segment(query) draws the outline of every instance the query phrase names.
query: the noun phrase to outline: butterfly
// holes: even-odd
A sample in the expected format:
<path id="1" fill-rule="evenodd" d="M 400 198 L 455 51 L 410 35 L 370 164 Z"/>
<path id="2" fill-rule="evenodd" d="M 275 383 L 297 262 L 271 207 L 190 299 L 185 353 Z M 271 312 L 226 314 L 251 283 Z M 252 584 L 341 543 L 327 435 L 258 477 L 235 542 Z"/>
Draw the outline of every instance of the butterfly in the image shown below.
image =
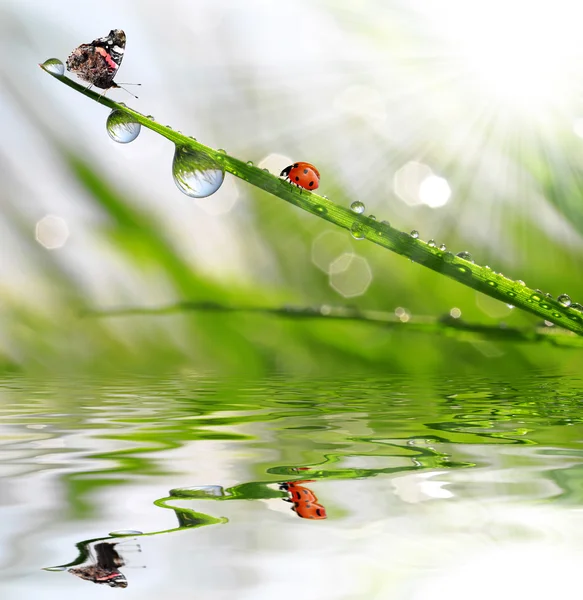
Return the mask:
<path id="1" fill-rule="evenodd" d="M 126 89 L 113 81 L 124 57 L 126 41 L 126 36 L 123 30 L 116 29 L 111 31 L 106 37 L 96 39 L 90 43 L 78 46 L 68 57 L 66 63 L 67 70 L 75 74 L 82 79 L 90 83 L 89 87 L 93 86 L 106 90 L 117 88 Z"/>
<path id="2" fill-rule="evenodd" d="M 94 545 L 93 549 L 95 553 L 95 563 L 86 566 L 75 568 L 70 568 L 69 572 L 83 579 L 91 581 L 100 584 L 106 584 L 112 587 L 126 588 L 128 584 L 125 575 L 118 570 L 125 564 L 123 559 L 115 549 L 116 543 L 102 542 Z"/>

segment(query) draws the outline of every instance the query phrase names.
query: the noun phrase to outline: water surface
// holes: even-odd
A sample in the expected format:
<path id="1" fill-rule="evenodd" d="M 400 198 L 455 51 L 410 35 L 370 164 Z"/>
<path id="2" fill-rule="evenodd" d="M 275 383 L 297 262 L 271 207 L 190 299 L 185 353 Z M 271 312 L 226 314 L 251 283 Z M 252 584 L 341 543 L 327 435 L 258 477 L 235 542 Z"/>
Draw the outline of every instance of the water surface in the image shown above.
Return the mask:
<path id="1" fill-rule="evenodd" d="M 578 569 L 583 557 L 583 385 L 580 378 L 537 373 L 506 380 L 485 377 L 428 379 L 402 377 L 307 380 L 275 378 L 251 382 L 185 374 L 161 379 L 138 377 L 103 380 L 35 380 L 17 376 L 0 379 L 0 597 L 7 600 L 102 598 L 109 594 L 152 600 L 171 594 L 184 597 L 255 599 L 301 595 L 303 600 L 384 598 L 408 600 L 571 596 L 578 588 Z"/>

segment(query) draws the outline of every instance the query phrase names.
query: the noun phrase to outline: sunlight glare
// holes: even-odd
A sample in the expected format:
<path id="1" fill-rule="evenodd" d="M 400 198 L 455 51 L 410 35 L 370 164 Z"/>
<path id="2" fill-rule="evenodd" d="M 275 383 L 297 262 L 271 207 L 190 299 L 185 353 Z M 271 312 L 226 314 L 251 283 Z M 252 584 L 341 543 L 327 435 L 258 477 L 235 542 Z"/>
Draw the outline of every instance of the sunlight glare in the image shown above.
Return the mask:
<path id="1" fill-rule="evenodd" d="M 572 85 L 582 54 L 580 40 L 583 21 L 583 3 L 570 0 L 532 2 L 528 0 L 482 0 L 470 2 L 466 0 L 449 0 L 441 3 L 428 3 L 427 7 L 440 34 L 453 44 L 485 93 L 510 106 L 529 111 L 536 111 L 562 101 Z"/>

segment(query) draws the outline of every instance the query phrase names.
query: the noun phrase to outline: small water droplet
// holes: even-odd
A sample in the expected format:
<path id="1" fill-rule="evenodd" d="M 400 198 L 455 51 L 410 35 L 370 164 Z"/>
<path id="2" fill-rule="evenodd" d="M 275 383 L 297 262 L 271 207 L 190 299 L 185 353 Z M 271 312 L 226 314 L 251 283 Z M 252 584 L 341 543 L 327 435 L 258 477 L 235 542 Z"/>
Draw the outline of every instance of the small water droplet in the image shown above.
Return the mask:
<path id="1" fill-rule="evenodd" d="M 547 327 L 553 327 L 554 325 L 554 323 L 550 321 L 546 320 L 544 320 L 544 325 Z"/>
<path id="2" fill-rule="evenodd" d="M 429 247 L 436 247 L 436 243 L 434 239 L 430 239 L 427 243 Z"/>
<path id="3" fill-rule="evenodd" d="M 491 280 L 487 280 L 486 283 L 491 287 L 497 287 L 498 284 L 495 281 Z"/>
<path id="4" fill-rule="evenodd" d="M 325 199 L 328 199 L 328 196 L 324 195 L 320 196 Z"/>
<path id="5" fill-rule="evenodd" d="M 189 139 L 192 139 L 193 141 L 197 141 L 195 137 L 193 136 L 189 136 Z"/>
<path id="6" fill-rule="evenodd" d="M 249 160 L 250 161 L 247 161 L 246 165 L 251 167 L 255 165 L 254 164 L 253 161 Z"/>
<path id="7" fill-rule="evenodd" d="M 224 179 L 224 172 L 217 163 L 204 154 L 185 147 L 176 146 L 173 162 L 172 169 L 174 180 L 178 188 L 187 195 L 196 198 L 201 198 L 210 196 L 218 190 L 222 184 Z"/>
<path id="8" fill-rule="evenodd" d="M 155 117 L 152 115 L 148 115 L 145 117 L 151 120 L 155 120 Z"/>
<path id="9" fill-rule="evenodd" d="M 474 262 L 470 253 L 466 251 L 462 251 L 458 253 L 457 252 L 456 256 L 470 262 Z"/>
<path id="10" fill-rule="evenodd" d="M 217 152 L 221 154 L 226 154 L 226 150 L 221 148 L 220 148 L 216 150 L 218 151 Z"/>
<path id="11" fill-rule="evenodd" d="M 511 291 L 508 291 L 507 294 L 510 297 L 516 297 L 516 293 Z"/>
<path id="12" fill-rule="evenodd" d="M 543 299 L 542 298 L 539 294 L 534 293 L 530 296 L 530 300 L 534 301 L 535 302 L 539 302 Z"/>
<path id="13" fill-rule="evenodd" d="M 263 168 L 262 170 L 267 173 L 271 173 L 270 172 L 268 168 Z"/>
<path id="14" fill-rule="evenodd" d="M 515 283 L 520 286 L 526 286 L 526 283 L 525 282 L 521 280 L 517 280 Z"/>
<path id="15" fill-rule="evenodd" d="M 56 566 L 54 567 L 48 567 L 41 569 L 43 570 L 51 572 L 62 572 L 67 570 L 67 567 L 61 566 Z"/>
<path id="16" fill-rule="evenodd" d="M 445 244 L 441 244 L 439 247 L 439 250 L 445 252 L 447 249 Z"/>
<path id="17" fill-rule="evenodd" d="M 445 252 L 445 253 L 443 256 L 444 261 L 448 263 L 452 263 L 454 259 L 454 257 L 453 253 L 449 252 Z M 441 251 L 441 246 L 440 249 Z"/>
<path id="18" fill-rule="evenodd" d="M 170 130 L 172 130 L 172 127 L 169 125 L 165 125 L 166 128 Z"/>
<path id="19" fill-rule="evenodd" d="M 419 232 L 417 230 L 413 230 L 410 232 L 410 236 L 415 239 L 419 238 Z"/>
<path id="20" fill-rule="evenodd" d="M 490 266 L 489 265 L 485 265 L 484 268 L 485 269 L 490 271 L 492 270 Z"/>
<path id="21" fill-rule="evenodd" d="M 572 303 L 570 306 L 571 309 L 583 312 L 583 305 L 579 303 Z"/>
<path id="22" fill-rule="evenodd" d="M 64 65 L 61 60 L 56 58 L 52 58 L 47 60 L 41 65 L 43 69 L 52 74 L 60 76 L 64 75 L 65 69 Z"/>
<path id="23" fill-rule="evenodd" d="M 350 231 L 353 238 L 357 240 L 361 240 L 365 238 L 363 227 L 361 223 L 357 221 L 355 221 L 352 226 Z"/>
<path id="24" fill-rule="evenodd" d="M 126 536 L 141 535 L 144 533 L 143 532 L 139 530 L 125 529 L 123 530 L 117 530 L 109 533 L 110 536 Z"/>
<path id="25" fill-rule="evenodd" d="M 390 223 L 386 220 L 382 220 L 381 223 L 381 225 L 383 225 L 387 227 L 390 227 Z"/>
<path id="26" fill-rule="evenodd" d="M 508 304 L 506 304 L 507 307 L 512 310 L 513 309 L 515 308 L 514 305 Z"/>
<path id="27" fill-rule="evenodd" d="M 372 215 L 369 215 L 369 219 L 373 220 L 374 221 L 378 220 L 377 219 L 375 215 L 374 214 L 370 214 Z"/>
<path id="28" fill-rule="evenodd" d="M 558 296 L 557 300 L 562 306 L 567 307 L 571 306 L 572 302 L 570 297 L 566 294 L 562 294 Z"/>
<path id="29" fill-rule="evenodd" d="M 325 214 L 327 213 L 327 209 L 324 207 L 320 205 L 316 205 L 315 207 L 315 211 L 320 214 Z"/>
<path id="30" fill-rule="evenodd" d="M 356 213 L 360 214 L 364 213 L 365 209 L 365 204 L 359 201 L 354 201 L 350 206 L 351 210 Z"/>
<path id="31" fill-rule="evenodd" d="M 141 130 L 141 126 L 131 115 L 119 110 L 113 110 L 107 117 L 106 125 L 107 133 L 111 139 L 119 143 L 129 143 L 137 138 Z"/>

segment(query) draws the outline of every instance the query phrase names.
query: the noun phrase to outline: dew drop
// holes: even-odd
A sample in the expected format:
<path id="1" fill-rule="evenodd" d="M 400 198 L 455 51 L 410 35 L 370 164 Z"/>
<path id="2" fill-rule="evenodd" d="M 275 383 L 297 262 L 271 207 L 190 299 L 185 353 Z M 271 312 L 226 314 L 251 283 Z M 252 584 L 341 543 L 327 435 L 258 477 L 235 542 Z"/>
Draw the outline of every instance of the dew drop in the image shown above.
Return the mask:
<path id="1" fill-rule="evenodd" d="M 470 253 L 466 251 L 463 251 L 458 253 L 457 252 L 456 256 L 470 262 L 474 262 Z"/>
<path id="2" fill-rule="evenodd" d="M 318 205 L 316 206 L 315 207 L 315 211 L 319 214 L 325 214 L 327 213 L 327 209 L 325 207 Z"/>
<path id="3" fill-rule="evenodd" d="M 511 291 L 508 291 L 507 294 L 510 297 L 516 297 L 516 293 Z"/>
<path id="4" fill-rule="evenodd" d="M 148 115 L 145 117 L 151 120 L 155 120 L 155 117 L 152 115 Z"/>
<path id="5" fill-rule="evenodd" d="M 419 232 L 417 230 L 413 230 L 410 232 L 410 236 L 415 239 L 418 239 L 419 237 Z"/>
<path id="6" fill-rule="evenodd" d="M 374 214 L 370 214 L 372 215 L 369 215 L 369 219 L 373 220 L 374 221 L 378 220 L 377 219 L 375 215 Z"/>
<path id="7" fill-rule="evenodd" d="M 454 257 L 453 253 L 449 252 L 445 252 L 445 253 L 443 256 L 444 261 L 448 263 L 452 263 L 454 259 Z"/>
<path id="8" fill-rule="evenodd" d="M 52 74 L 60 76 L 64 75 L 65 69 L 64 65 L 61 60 L 56 58 L 52 58 L 47 60 L 41 65 L 43 69 Z"/>
<path id="9" fill-rule="evenodd" d="M 572 302 L 570 297 L 566 294 L 562 294 L 558 296 L 557 300 L 562 306 L 567 307 L 571 306 Z"/>
<path id="10" fill-rule="evenodd" d="M 197 141 L 195 137 L 193 136 L 188 136 L 190 140 L 191 138 L 193 141 Z"/>
<path id="11" fill-rule="evenodd" d="M 249 160 L 250 161 L 247 161 L 246 165 L 250 167 L 254 166 L 254 165 L 253 161 Z"/>
<path id="12" fill-rule="evenodd" d="M 271 173 L 270 172 L 268 168 L 263 168 L 262 170 L 267 173 Z"/>
<path id="13" fill-rule="evenodd" d="M 447 248 L 445 244 L 441 244 L 439 247 L 439 250 L 444 252 L 448 249 Z"/>
<path id="14" fill-rule="evenodd" d="M 216 150 L 218 151 L 217 152 L 221 154 L 226 154 L 226 150 L 221 148 L 220 148 Z"/>
<path id="15" fill-rule="evenodd" d="M 43 570 L 51 572 L 62 572 L 67 570 L 67 567 L 61 566 L 56 566 L 54 567 L 48 567 L 41 569 Z"/>
<path id="16" fill-rule="evenodd" d="M 129 143 L 137 138 L 141 130 L 141 126 L 131 115 L 119 110 L 113 110 L 107 117 L 106 125 L 107 133 L 111 139 L 119 143 Z"/>
<path id="17" fill-rule="evenodd" d="M 540 302 L 542 299 L 542 297 L 538 294 L 535 293 L 530 296 L 530 300 L 537 302 Z"/>
<path id="18" fill-rule="evenodd" d="M 177 186 L 182 192 L 191 197 L 198 198 L 208 197 L 217 191 L 223 182 L 224 178 L 224 171 L 218 164 L 203 153 L 184 147 L 176 146 L 173 162 L 172 169 L 174 180 Z"/>
<path id="19" fill-rule="evenodd" d="M 517 280 L 515 283 L 520 286 L 526 286 L 526 283 L 525 282 L 521 280 Z"/>
<path id="20" fill-rule="evenodd" d="M 350 231 L 353 238 L 357 240 L 361 240 L 365 238 L 364 231 L 362 225 L 362 224 L 357 221 L 355 221 L 352 226 Z"/>
<path id="21" fill-rule="evenodd" d="M 487 280 L 486 283 L 491 287 L 497 287 L 498 284 L 495 281 L 491 280 Z"/>
<path id="22" fill-rule="evenodd" d="M 512 310 L 513 309 L 515 308 L 514 305 L 508 304 L 506 304 L 507 307 Z"/>
<path id="23" fill-rule="evenodd" d="M 562 315 L 561 314 L 557 312 L 553 312 L 552 315 L 554 318 L 558 318 L 557 319 L 562 317 Z"/>
<path id="24" fill-rule="evenodd" d="M 384 225 L 386 227 L 390 227 L 390 223 L 386 220 L 382 220 L 381 223 L 381 225 Z"/>
<path id="25" fill-rule="evenodd" d="M 110 536 L 126 536 L 141 535 L 144 533 L 143 532 L 139 530 L 126 529 L 124 530 L 117 530 L 109 533 Z"/>
<path id="26" fill-rule="evenodd" d="M 572 303 L 570 306 L 571 309 L 583 312 L 583 305 L 582 305 L 579 303 Z"/>
<path id="27" fill-rule="evenodd" d="M 350 205 L 350 209 L 354 212 L 358 214 L 360 214 L 364 213 L 365 209 L 365 204 L 359 201 L 355 201 Z"/>
<path id="28" fill-rule="evenodd" d="M 429 247 L 436 247 L 436 243 L 434 239 L 430 239 L 427 243 Z"/>

